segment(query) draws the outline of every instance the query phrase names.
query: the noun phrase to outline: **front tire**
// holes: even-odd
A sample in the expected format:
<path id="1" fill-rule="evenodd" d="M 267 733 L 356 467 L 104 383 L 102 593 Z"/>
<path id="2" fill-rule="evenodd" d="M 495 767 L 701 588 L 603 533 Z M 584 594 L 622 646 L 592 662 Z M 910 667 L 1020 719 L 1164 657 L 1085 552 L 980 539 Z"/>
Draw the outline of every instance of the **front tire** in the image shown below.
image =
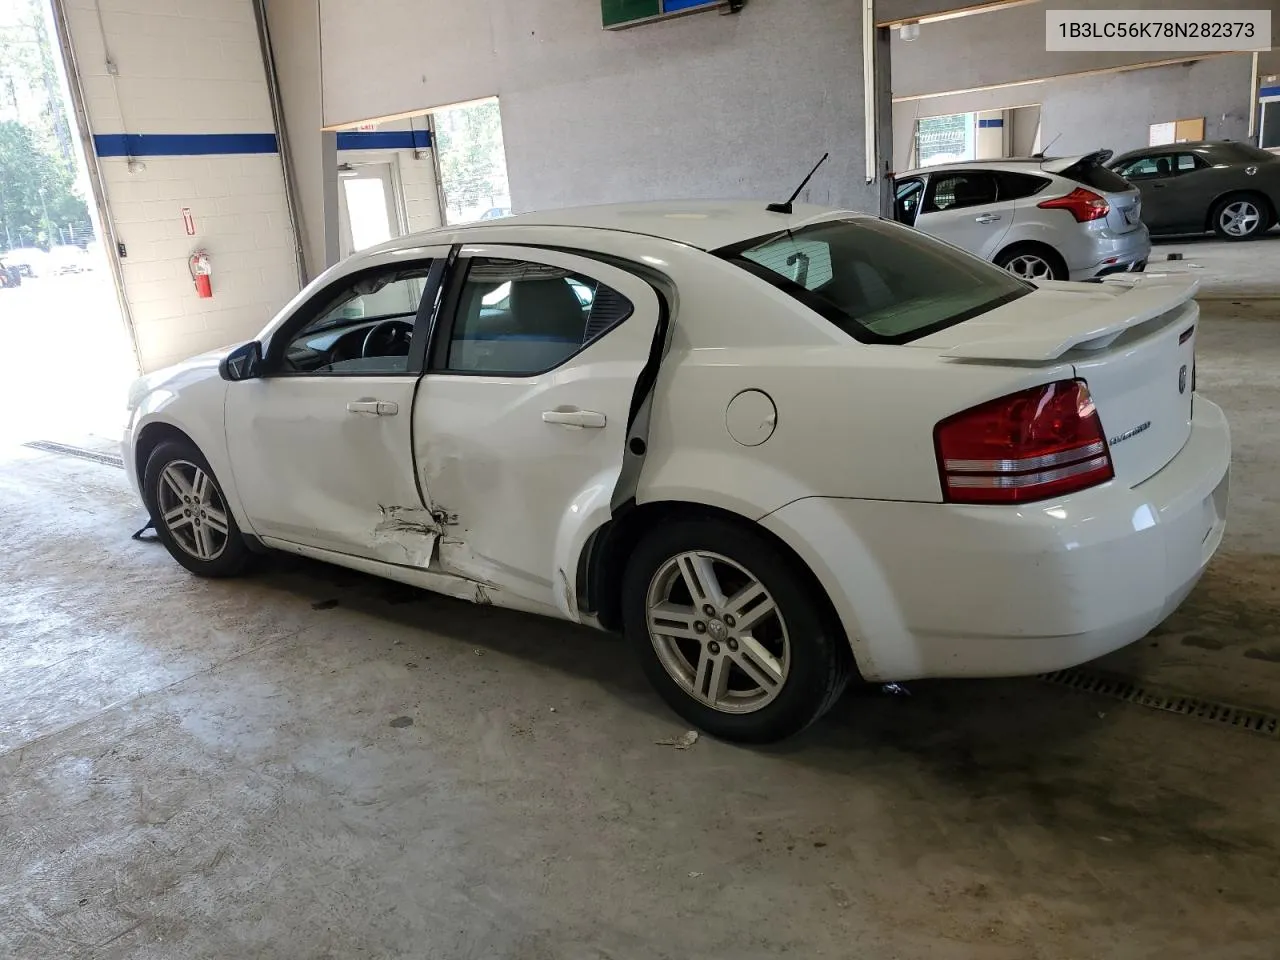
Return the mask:
<path id="1" fill-rule="evenodd" d="M 244 570 L 251 556 L 213 471 L 199 449 L 185 440 L 171 440 L 160 444 L 149 456 L 144 472 L 143 487 L 144 497 L 159 539 L 177 562 L 196 575 L 214 578 L 235 576 Z"/>
<path id="2" fill-rule="evenodd" d="M 1269 208 L 1261 199 L 1252 195 L 1238 194 L 1226 197 L 1216 204 L 1211 215 L 1211 223 L 1214 231 L 1220 238 L 1233 241 L 1240 241 L 1254 239 L 1266 232 L 1271 227 L 1271 216 Z"/>
<path id="3" fill-rule="evenodd" d="M 824 714 L 839 698 L 850 678 L 852 656 L 825 598 L 792 561 L 760 533 L 732 523 L 709 519 L 670 522 L 646 536 L 633 551 L 624 576 L 622 597 L 624 629 L 653 685 L 674 711 L 696 727 L 725 740 L 760 743 L 779 740 L 799 732 Z"/>

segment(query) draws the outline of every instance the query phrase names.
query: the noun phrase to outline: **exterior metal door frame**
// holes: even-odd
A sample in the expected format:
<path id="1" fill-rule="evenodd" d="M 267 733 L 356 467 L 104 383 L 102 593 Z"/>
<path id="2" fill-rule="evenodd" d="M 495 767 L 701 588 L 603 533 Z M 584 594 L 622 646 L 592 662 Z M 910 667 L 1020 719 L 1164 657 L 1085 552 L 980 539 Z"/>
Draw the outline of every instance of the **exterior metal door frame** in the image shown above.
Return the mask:
<path id="1" fill-rule="evenodd" d="M 48 0 L 52 14 L 54 33 L 57 39 L 68 96 L 76 120 L 77 134 L 84 157 L 94 206 L 97 216 L 122 322 L 125 329 L 138 372 L 143 372 L 142 356 L 132 312 L 125 293 L 124 278 L 119 253 L 119 240 L 105 189 L 100 163 L 94 144 L 77 57 L 71 41 L 71 33 L 64 0 Z"/>
<path id="2" fill-rule="evenodd" d="M 389 223 L 394 232 L 392 238 L 405 236 L 408 232 L 407 209 L 400 167 L 400 156 L 394 152 L 381 155 L 369 153 L 343 162 L 340 167 L 344 165 L 354 169 L 359 177 L 362 168 L 386 166 L 388 173 L 386 180 L 389 191 L 385 198 L 388 207 Z M 342 250 L 348 243 L 352 243 L 349 208 L 346 190 L 342 185 L 344 179 L 339 173 L 338 184 L 338 197 L 339 245 L 342 258 L 351 255 L 355 249 Z"/>

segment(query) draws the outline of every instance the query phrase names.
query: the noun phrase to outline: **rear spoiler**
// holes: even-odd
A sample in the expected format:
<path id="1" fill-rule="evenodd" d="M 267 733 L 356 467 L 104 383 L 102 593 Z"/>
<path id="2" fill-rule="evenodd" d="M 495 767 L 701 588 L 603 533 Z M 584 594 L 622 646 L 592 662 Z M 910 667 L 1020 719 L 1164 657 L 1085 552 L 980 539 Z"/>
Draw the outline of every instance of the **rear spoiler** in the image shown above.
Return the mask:
<path id="1" fill-rule="evenodd" d="M 1104 349 L 1126 330 L 1174 310 L 1191 300 L 1199 288 L 1199 281 L 1173 277 L 1163 278 L 1147 277 L 1118 283 L 1102 283 L 1103 288 L 1127 288 L 1108 293 L 1110 298 L 1073 315 L 1045 321 L 1028 318 L 1012 332 L 1007 322 L 993 322 L 987 331 L 991 336 L 983 338 L 983 319 L 977 319 L 964 325 L 964 329 L 975 334 L 975 338 L 953 346 L 942 353 L 946 358 L 1035 362 L 1046 362 L 1058 359 L 1073 349 L 1092 350 Z"/>
<path id="2" fill-rule="evenodd" d="M 1046 158 L 1041 164 L 1042 169 L 1052 173 L 1061 173 L 1077 165 L 1090 166 L 1103 166 L 1114 156 L 1114 151 L 1107 149 L 1100 149 L 1091 153 L 1061 158 Z"/>

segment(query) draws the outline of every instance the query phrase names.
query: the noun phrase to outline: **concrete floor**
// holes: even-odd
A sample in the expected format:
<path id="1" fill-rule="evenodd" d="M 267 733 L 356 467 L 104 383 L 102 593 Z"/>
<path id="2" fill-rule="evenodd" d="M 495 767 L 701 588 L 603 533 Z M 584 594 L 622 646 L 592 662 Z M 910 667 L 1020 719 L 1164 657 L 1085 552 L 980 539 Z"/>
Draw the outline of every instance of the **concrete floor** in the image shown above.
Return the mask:
<path id="1" fill-rule="evenodd" d="M 1219 240 L 1212 235 L 1168 239 L 1160 238 L 1155 241 L 1148 272 L 1172 273 L 1194 277 L 1201 282 L 1199 300 L 1269 298 L 1276 296 L 1280 283 L 1275 270 L 1280 264 L 1280 229 L 1274 229 L 1261 239 L 1247 242 L 1231 242 Z M 1181 261 L 1168 261 L 1169 254 L 1181 254 Z"/>
<path id="2" fill-rule="evenodd" d="M 320 565 L 279 558 L 253 579 L 211 584 L 190 578 L 157 546 L 128 539 L 142 516 L 118 469 L 9 447 L 0 461 L 0 958 L 564 958 L 856 957 L 860 960 L 1274 959 L 1280 931 L 1280 741 L 1027 680 L 912 685 L 909 698 L 855 690 L 817 727 L 776 749 L 743 749 L 703 738 L 685 752 L 654 743 L 684 730 L 649 690 L 621 643 L 558 623 L 458 603 Z M 1148 639 L 1112 657 L 1102 666 L 1154 684 L 1280 712 L 1280 453 L 1274 440 L 1280 399 L 1280 300 L 1208 303 L 1200 337 L 1200 389 L 1229 409 L 1236 437 L 1232 517 L 1222 551 L 1187 605 Z M 1280 260 L 1280 241 L 1247 247 Z"/>

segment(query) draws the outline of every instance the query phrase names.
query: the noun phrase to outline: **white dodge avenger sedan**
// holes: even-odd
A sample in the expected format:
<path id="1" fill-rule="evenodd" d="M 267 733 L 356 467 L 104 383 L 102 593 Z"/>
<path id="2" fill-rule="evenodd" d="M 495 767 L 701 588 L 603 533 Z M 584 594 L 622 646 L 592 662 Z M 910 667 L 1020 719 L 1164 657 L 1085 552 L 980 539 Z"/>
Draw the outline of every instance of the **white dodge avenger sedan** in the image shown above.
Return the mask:
<path id="1" fill-rule="evenodd" d="M 1077 664 L 1137 640 L 1172 612 L 1194 586 L 1223 536 L 1231 442 L 1221 408 L 1195 394 L 1195 285 L 1156 276 L 1088 284 L 1026 281 L 911 229 L 853 212 L 732 202 L 609 206 L 518 217 L 398 239 L 343 261 L 307 287 L 252 342 L 143 377 L 131 391 L 124 460 L 168 551 L 193 573 L 230 576 L 267 548 L 293 552 L 473 601 L 529 611 L 625 633 L 658 691 L 687 721 L 724 738 L 763 742 L 795 733 L 828 710 L 853 674 L 875 681 L 1032 674 Z"/>

